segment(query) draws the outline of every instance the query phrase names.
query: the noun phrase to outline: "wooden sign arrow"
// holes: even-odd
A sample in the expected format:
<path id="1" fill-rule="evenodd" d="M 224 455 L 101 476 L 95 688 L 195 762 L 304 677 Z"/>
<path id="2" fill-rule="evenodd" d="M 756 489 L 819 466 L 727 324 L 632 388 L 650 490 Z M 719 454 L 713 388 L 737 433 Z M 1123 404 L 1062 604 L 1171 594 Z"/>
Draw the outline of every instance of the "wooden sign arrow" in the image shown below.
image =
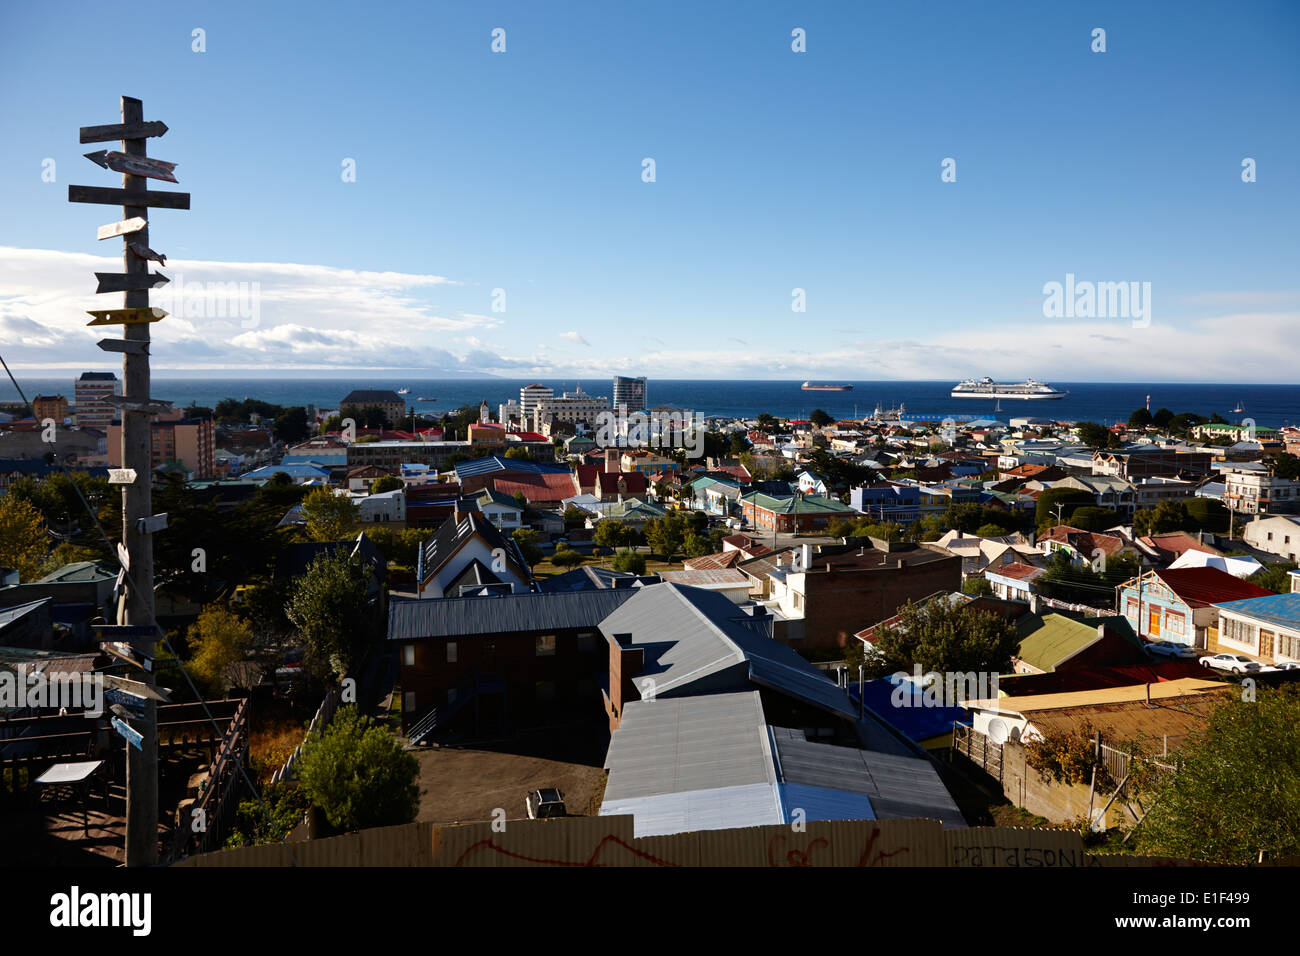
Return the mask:
<path id="1" fill-rule="evenodd" d="M 147 220 L 141 217 L 133 217 L 128 219 L 98 227 L 97 232 L 97 239 L 102 240 L 137 232 L 147 227 Z"/>
<path id="2" fill-rule="evenodd" d="M 108 483 L 111 485 L 128 485 L 132 484 L 136 481 L 137 475 L 134 469 L 128 468 L 110 468 Z"/>
<path id="3" fill-rule="evenodd" d="M 104 696 L 107 701 L 114 705 L 120 706 L 132 716 L 138 718 L 143 717 L 147 711 L 148 698 L 135 695 L 121 689 L 109 687 L 105 689 Z"/>
<path id="4" fill-rule="evenodd" d="M 152 672 L 154 660 L 125 642 L 105 642 L 100 645 L 102 651 L 116 658 L 148 672 Z"/>
<path id="5" fill-rule="evenodd" d="M 148 121 L 135 123 L 98 125 L 80 128 L 80 140 L 81 144 L 117 140 L 124 140 L 161 137 L 169 130 L 166 124 L 160 121 Z"/>
<path id="6" fill-rule="evenodd" d="M 105 686 L 115 688 L 139 697 L 144 697 L 158 702 L 167 703 L 171 701 L 170 692 L 166 689 L 106 673 L 102 675 Z"/>
<path id="7" fill-rule="evenodd" d="M 135 355 L 149 355 L 148 342 L 137 340 L 115 339 L 102 339 L 97 344 L 103 351 Z"/>
<path id="8" fill-rule="evenodd" d="M 145 190 L 136 192 L 132 192 L 119 188 L 96 187 L 79 185 L 68 185 L 68 200 L 74 202 L 119 205 L 126 207 L 151 207 L 189 210 L 190 206 L 190 193 Z"/>
<path id="9" fill-rule="evenodd" d="M 152 158 L 132 156 L 115 151 L 101 150 L 83 155 L 101 167 L 123 173 L 172 182 L 178 182 L 173 173 L 174 169 L 177 164 Z"/>
<path id="10" fill-rule="evenodd" d="M 133 254 L 142 259 L 149 261 L 156 261 L 165 266 L 166 256 L 158 253 L 137 240 L 127 240 L 126 244 Z"/>
<path id="11" fill-rule="evenodd" d="M 138 518 L 136 522 L 136 529 L 138 533 L 146 534 L 150 534 L 165 530 L 168 526 L 168 513 L 161 513 L 150 516 Z"/>
<path id="12" fill-rule="evenodd" d="M 111 722 L 113 730 L 135 748 L 142 751 L 142 745 L 143 737 L 139 732 L 132 728 L 122 720 L 116 717 L 112 717 Z"/>
<path id="13" fill-rule="evenodd" d="M 117 555 L 121 565 L 124 570 L 129 571 L 130 567 L 130 559 L 129 552 L 122 542 L 117 543 Z"/>
<path id="14" fill-rule="evenodd" d="M 172 407 L 172 401 L 146 399 L 142 400 L 133 399 L 122 396 L 104 396 L 102 400 L 123 411 L 140 412 L 151 414 L 157 414 L 170 411 Z"/>
<path id="15" fill-rule="evenodd" d="M 105 273 L 95 272 L 98 283 L 96 293 L 144 291 L 164 285 L 171 280 L 161 273 L 141 274 Z"/>
<path id="16" fill-rule="evenodd" d="M 167 315 L 164 310 L 150 307 L 104 310 L 86 310 L 95 318 L 87 326 L 145 324 L 159 321 Z"/>

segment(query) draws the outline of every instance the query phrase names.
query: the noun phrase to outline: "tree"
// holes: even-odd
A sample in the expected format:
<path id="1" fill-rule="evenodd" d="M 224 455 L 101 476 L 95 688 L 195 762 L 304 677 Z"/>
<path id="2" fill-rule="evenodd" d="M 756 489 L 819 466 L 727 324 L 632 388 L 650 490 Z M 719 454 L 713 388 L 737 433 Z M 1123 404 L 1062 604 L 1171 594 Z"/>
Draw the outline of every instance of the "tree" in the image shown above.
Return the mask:
<path id="1" fill-rule="evenodd" d="M 1009 530 L 1000 525 L 993 523 L 986 523 L 978 527 L 974 533 L 979 537 L 991 538 L 1008 536 Z"/>
<path id="2" fill-rule="evenodd" d="M 505 458 L 528 461 L 532 461 L 532 456 L 530 450 L 525 447 L 512 447 L 506 451 Z"/>
<path id="3" fill-rule="evenodd" d="M 240 682 L 232 672 L 233 667 L 247 658 L 253 649 L 255 636 L 245 620 L 225 607 L 213 604 L 204 608 L 190 629 L 188 639 L 193 652 L 189 670 L 211 690 L 223 694 Z"/>
<path id="4" fill-rule="evenodd" d="M 1058 549 L 1053 555 L 1045 573 L 1036 579 L 1035 586 L 1044 595 L 1067 602 L 1107 608 L 1115 607 L 1115 587 L 1138 575 L 1139 570 L 1137 559 L 1128 555 L 1106 559 L 1104 564 L 1095 569 L 1090 563 L 1073 564 L 1067 551 Z"/>
<path id="5" fill-rule="evenodd" d="M 1262 852 L 1278 860 L 1300 854 L 1300 777 L 1294 770 L 1300 763 L 1300 698 L 1292 686 L 1277 690 L 1260 687 L 1257 699 L 1243 700 L 1243 695 L 1226 695 L 1210 715 L 1205 731 L 1184 744 L 1174 757 L 1175 771 L 1157 776 L 1151 794 L 1141 801 L 1150 809 L 1137 830 L 1136 844 L 1140 853 L 1232 864 L 1254 863 Z"/>
<path id="6" fill-rule="evenodd" d="M 758 415 L 757 420 L 757 428 L 762 431 L 766 432 L 770 432 L 774 430 L 777 424 L 777 420 L 770 414 L 765 412 Z"/>
<path id="7" fill-rule="evenodd" d="M 551 559 L 551 563 L 558 567 L 572 568 L 582 564 L 585 559 L 584 555 L 571 548 L 566 545 L 560 544 L 556 549 Z"/>
<path id="8" fill-rule="evenodd" d="M 1264 462 L 1273 477 L 1292 480 L 1300 479 L 1300 457 L 1287 453 L 1279 453 L 1265 457 Z"/>
<path id="9" fill-rule="evenodd" d="M 989 596 L 994 593 L 991 583 L 982 575 L 967 577 L 962 584 L 962 593 L 975 596 Z"/>
<path id="10" fill-rule="evenodd" d="M 19 572 L 20 582 L 34 577 L 43 564 L 49 544 L 45 521 L 40 512 L 30 501 L 7 494 L 0 497 L 0 567 L 12 568 Z"/>
<path id="11" fill-rule="evenodd" d="M 1076 432 L 1080 440 L 1090 448 L 1097 449 L 1110 447 L 1116 436 L 1106 427 L 1094 422 L 1080 422 L 1076 427 Z"/>
<path id="12" fill-rule="evenodd" d="M 1223 502 L 1215 499 L 1202 497 L 1191 497 L 1184 502 L 1189 521 L 1188 530 L 1202 530 L 1214 533 L 1225 532 L 1230 528 L 1230 511 Z"/>
<path id="13" fill-rule="evenodd" d="M 1132 428 L 1144 428 L 1153 424 L 1153 417 L 1149 410 L 1144 407 L 1135 410 L 1129 417 L 1127 423 Z"/>
<path id="14" fill-rule="evenodd" d="M 644 531 L 647 543 L 654 552 L 659 554 L 667 562 L 671 563 L 675 555 L 683 545 L 686 532 L 684 518 L 677 512 L 671 512 L 660 519 L 653 519 L 647 522 Z"/>
<path id="15" fill-rule="evenodd" d="M 1161 407 L 1152 415 L 1152 424 L 1163 430 L 1175 416 L 1173 412 L 1167 408 Z"/>
<path id="16" fill-rule="evenodd" d="M 1070 524 L 1083 530 L 1098 532 L 1117 526 L 1121 523 L 1120 515 L 1114 510 L 1090 505 L 1083 505 L 1075 509 L 1071 515 Z"/>
<path id="17" fill-rule="evenodd" d="M 812 411 L 809 421 L 817 428 L 823 428 L 835 421 L 828 413 L 818 407 Z"/>
<path id="18" fill-rule="evenodd" d="M 310 539 L 317 542 L 334 542 L 354 536 L 359 521 L 359 507 L 347 496 L 335 494 L 331 488 L 323 487 L 312 491 L 302 500 L 302 512 L 306 522 L 306 530 Z"/>
<path id="19" fill-rule="evenodd" d="M 1075 508 L 1086 505 L 1092 505 L 1095 501 L 1095 497 L 1091 492 L 1067 487 L 1063 488 L 1050 488 L 1040 493 L 1037 498 L 1035 515 L 1037 526 L 1058 524 L 1057 505 L 1061 504 L 1059 523 L 1069 524 Z"/>
<path id="20" fill-rule="evenodd" d="M 639 575 L 644 575 L 646 570 L 646 560 L 644 555 L 628 550 L 624 550 L 617 553 L 614 557 L 612 564 L 614 570 Z"/>
<path id="21" fill-rule="evenodd" d="M 304 575 L 297 580 L 284 613 L 298 629 L 307 645 L 309 659 L 317 672 L 342 676 L 348 674 L 362 661 L 369 646 L 373 625 L 368 606 L 369 572 L 361 562 L 352 560 L 341 548 L 316 557 Z"/>
<path id="22" fill-rule="evenodd" d="M 293 406 L 283 410 L 275 418 L 273 428 L 274 434 L 277 439 L 291 445 L 302 441 L 310 435 L 310 425 L 305 407 L 299 406 Z"/>
<path id="23" fill-rule="evenodd" d="M 593 533 L 593 541 L 596 545 L 615 549 L 631 545 L 636 533 L 624 523 L 612 520 L 602 520 L 597 523 Z"/>
<path id="24" fill-rule="evenodd" d="M 898 611 L 898 622 L 881 628 L 875 646 L 880 656 L 873 659 L 881 674 L 915 663 L 924 670 L 945 673 L 1004 673 L 1010 670 L 1012 656 L 1019 651 L 1019 640 L 1015 626 L 992 612 L 973 610 L 940 597 L 921 604 L 907 603 Z"/>
<path id="25" fill-rule="evenodd" d="M 312 734 L 306 742 L 298 768 L 299 781 L 312 803 L 321 809 L 331 826 L 342 832 L 412 822 L 419 808 L 418 760 L 404 749 L 398 739 L 348 705 L 340 709 L 329 724 Z"/>
<path id="26" fill-rule="evenodd" d="M 1139 536 L 1168 533 L 1187 529 L 1192 526 L 1186 503 L 1182 501 L 1166 500 L 1158 503 L 1155 508 L 1141 509 L 1135 512 L 1133 521 L 1134 533 Z"/>
<path id="27" fill-rule="evenodd" d="M 684 554 L 687 558 L 700 557 L 714 552 L 712 544 L 707 536 L 699 534 L 694 529 L 687 532 L 684 538 L 682 548 Z"/>
<path id="28" fill-rule="evenodd" d="M 405 485 L 401 478 L 393 475 L 384 475 L 373 482 L 370 489 L 372 494 L 379 494 L 391 491 L 404 489 Z"/>
<path id="29" fill-rule="evenodd" d="M 1282 562 L 1264 566 L 1260 570 L 1249 576 L 1248 580 L 1258 586 L 1276 593 L 1287 593 L 1291 590 L 1289 573 L 1297 568 L 1297 564 L 1293 562 Z"/>
<path id="30" fill-rule="evenodd" d="M 536 530 L 529 528 L 519 528 L 512 531 L 512 537 L 519 547 L 527 564 L 531 567 L 542 560 L 543 553 L 539 543 L 540 536 Z"/>
<path id="31" fill-rule="evenodd" d="M 746 451 L 750 448 L 751 443 L 743 431 L 734 431 L 730 433 L 729 444 L 729 451 L 732 456 L 737 456 Z"/>

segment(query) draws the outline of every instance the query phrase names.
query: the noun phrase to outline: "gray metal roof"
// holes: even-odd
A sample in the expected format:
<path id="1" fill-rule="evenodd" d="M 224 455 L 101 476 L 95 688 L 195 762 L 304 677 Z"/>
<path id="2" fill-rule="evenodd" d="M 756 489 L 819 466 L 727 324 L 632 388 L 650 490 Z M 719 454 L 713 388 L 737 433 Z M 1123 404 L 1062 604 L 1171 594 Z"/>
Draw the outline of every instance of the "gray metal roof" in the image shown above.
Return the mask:
<path id="1" fill-rule="evenodd" d="M 628 646 L 644 648 L 645 664 L 638 678 L 651 678 L 655 697 L 697 693 L 704 685 L 710 689 L 747 688 L 755 682 L 822 708 L 854 717 L 857 710 L 843 691 L 789 647 L 754 631 L 755 621 L 722 594 L 667 582 L 643 588 L 600 624 L 604 635 L 632 634 Z"/>
<path id="2" fill-rule="evenodd" d="M 392 599 L 389 611 L 388 639 L 397 641 L 430 638 L 541 631 L 588 627 L 595 630 L 599 622 L 632 596 L 633 590 L 600 590 L 543 594 L 521 593 L 479 597 L 462 597 L 435 599 Z"/>
<path id="3" fill-rule="evenodd" d="M 614 732 L 605 764 L 609 774 L 600 814 L 633 814 L 635 836 L 790 823 L 798 811 L 804 820 L 933 818 L 952 828 L 966 824 L 928 759 L 808 741 L 802 730 L 767 725 L 759 692 L 751 690 L 632 702 L 625 707 L 620 728 Z"/>

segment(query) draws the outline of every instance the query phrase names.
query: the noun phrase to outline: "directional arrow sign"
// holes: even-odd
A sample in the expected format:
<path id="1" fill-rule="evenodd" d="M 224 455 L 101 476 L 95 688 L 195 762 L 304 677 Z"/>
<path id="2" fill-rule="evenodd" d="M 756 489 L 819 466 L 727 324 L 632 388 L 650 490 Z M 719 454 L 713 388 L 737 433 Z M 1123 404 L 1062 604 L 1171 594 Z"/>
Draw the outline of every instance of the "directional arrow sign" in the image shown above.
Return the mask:
<path id="1" fill-rule="evenodd" d="M 117 554 L 123 569 L 129 571 L 130 567 L 130 558 L 129 553 L 125 546 L 120 541 L 117 545 Z"/>
<path id="2" fill-rule="evenodd" d="M 158 636 L 159 628 L 155 625 L 124 625 L 92 624 L 92 628 L 98 633 L 100 642 L 117 642 L 135 638 L 153 638 Z"/>
<path id="3" fill-rule="evenodd" d="M 138 257 L 147 261 L 156 261 L 165 266 L 166 256 L 158 253 L 137 240 L 127 240 L 127 247 Z"/>
<path id="4" fill-rule="evenodd" d="M 152 672 L 153 660 L 129 644 L 120 642 L 107 642 L 101 644 L 101 649 L 112 656 L 138 667 L 147 672 Z"/>
<path id="5" fill-rule="evenodd" d="M 128 219 L 98 227 L 97 232 L 97 239 L 102 240 L 137 232 L 147 227 L 147 220 L 141 217 L 133 217 Z"/>
<path id="6" fill-rule="evenodd" d="M 166 124 L 160 121 L 134 123 L 80 127 L 80 140 L 81 144 L 109 141 L 160 137 L 168 131 Z"/>
<path id="7" fill-rule="evenodd" d="M 136 696 L 143 697 L 159 702 L 170 702 L 169 692 L 163 688 L 159 688 L 140 682 L 105 673 L 102 675 L 105 687 L 113 687 Z"/>
<path id="8" fill-rule="evenodd" d="M 115 717 L 111 719 L 111 724 L 115 732 L 122 737 L 132 746 L 138 750 L 142 750 L 142 746 L 143 736 L 119 718 Z"/>
<path id="9" fill-rule="evenodd" d="M 105 688 L 104 695 L 105 699 L 111 703 L 124 708 L 124 712 L 138 718 L 144 717 L 147 711 L 148 699 L 144 697 L 135 695 L 116 688 Z"/>
<path id="10" fill-rule="evenodd" d="M 167 315 L 166 311 L 156 308 L 142 307 L 135 308 L 104 310 L 87 310 L 87 313 L 94 317 L 88 326 L 143 324 L 159 321 Z"/>
<path id="11" fill-rule="evenodd" d="M 161 513 L 150 516 L 137 519 L 136 524 L 136 529 L 138 533 L 155 533 L 166 529 L 168 525 L 168 513 Z"/>
<path id="12" fill-rule="evenodd" d="M 75 185 L 68 185 L 68 198 L 70 202 L 92 203 L 136 207 L 141 206 L 189 210 L 190 206 L 190 193 L 150 190 L 131 192 L 121 188 L 112 188 Z"/>
<path id="13" fill-rule="evenodd" d="M 142 274 L 101 273 L 96 271 L 95 275 L 98 281 L 97 293 L 137 291 L 144 291 L 167 284 L 170 280 L 164 275 L 160 273 Z"/>
<path id="14" fill-rule="evenodd" d="M 134 469 L 126 468 L 109 468 L 109 485 L 128 485 L 132 484 L 136 481 L 137 475 Z"/>
<path id="15" fill-rule="evenodd" d="M 173 173 L 176 163 L 168 162 L 152 158 L 131 156 L 115 151 L 101 150 L 83 155 L 102 168 L 111 169 L 118 172 L 166 181 L 174 183 L 178 182 Z"/>
<path id="16" fill-rule="evenodd" d="M 97 343 L 98 347 L 105 351 L 137 355 L 149 355 L 148 342 L 137 340 L 113 339 L 104 339 Z"/>
<path id="17" fill-rule="evenodd" d="M 172 408 L 172 402 L 168 400 L 156 400 L 150 399 L 138 400 L 123 396 L 103 396 L 101 400 L 124 411 L 146 412 L 152 414 L 156 414 L 168 411 Z"/>

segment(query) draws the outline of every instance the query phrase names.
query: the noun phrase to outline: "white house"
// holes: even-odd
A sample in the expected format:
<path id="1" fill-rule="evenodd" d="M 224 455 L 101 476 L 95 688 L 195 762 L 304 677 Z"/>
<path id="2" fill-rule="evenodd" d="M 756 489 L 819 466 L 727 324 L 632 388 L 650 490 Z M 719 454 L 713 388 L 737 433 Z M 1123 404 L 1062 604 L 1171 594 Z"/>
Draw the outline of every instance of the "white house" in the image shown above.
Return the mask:
<path id="1" fill-rule="evenodd" d="M 1300 561 L 1300 516 L 1288 515 L 1272 515 L 1265 517 L 1260 517 L 1244 526 L 1242 536 L 1246 543 L 1254 548 L 1277 555 L 1291 561 Z"/>
<path id="2" fill-rule="evenodd" d="M 1242 652 L 1260 659 L 1266 663 L 1278 663 L 1288 661 L 1300 661 L 1300 593 L 1293 592 L 1263 596 L 1218 604 L 1219 618 L 1219 644 L 1225 649 Z"/>
<path id="3" fill-rule="evenodd" d="M 353 499 L 360 509 L 360 520 L 364 523 L 404 523 L 406 519 L 406 498 L 404 490 L 394 490 L 387 492 L 373 494 Z"/>
<path id="4" fill-rule="evenodd" d="M 523 520 L 525 509 L 511 496 L 485 488 L 478 497 L 479 512 L 498 529 L 510 533 L 525 526 Z"/>

